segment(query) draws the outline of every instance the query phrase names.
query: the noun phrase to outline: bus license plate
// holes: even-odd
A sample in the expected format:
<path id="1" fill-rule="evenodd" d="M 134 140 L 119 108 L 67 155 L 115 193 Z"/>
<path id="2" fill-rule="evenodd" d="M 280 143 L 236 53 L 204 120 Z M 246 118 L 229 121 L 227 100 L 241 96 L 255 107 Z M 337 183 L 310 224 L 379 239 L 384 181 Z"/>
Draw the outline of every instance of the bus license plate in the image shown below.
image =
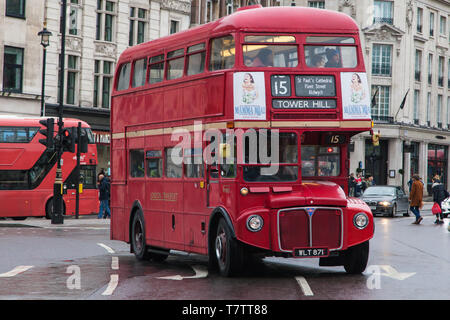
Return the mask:
<path id="1" fill-rule="evenodd" d="M 325 257 L 329 255 L 328 253 L 328 249 L 326 248 L 298 248 L 294 249 L 294 257 L 300 258 L 317 257 Z"/>

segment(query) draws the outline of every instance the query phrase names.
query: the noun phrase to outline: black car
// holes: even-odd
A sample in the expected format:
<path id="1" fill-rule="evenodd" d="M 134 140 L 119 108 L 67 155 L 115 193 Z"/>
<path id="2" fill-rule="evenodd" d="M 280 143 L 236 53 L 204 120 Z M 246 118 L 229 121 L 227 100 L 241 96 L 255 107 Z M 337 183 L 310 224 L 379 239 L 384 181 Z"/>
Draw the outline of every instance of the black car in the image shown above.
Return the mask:
<path id="1" fill-rule="evenodd" d="M 374 215 L 379 214 L 387 215 L 393 217 L 398 214 L 402 212 L 404 216 L 409 216 L 409 199 L 400 186 L 380 185 L 379 187 L 378 185 L 369 187 L 365 190 L 361 198 L 369 207 Z"/>

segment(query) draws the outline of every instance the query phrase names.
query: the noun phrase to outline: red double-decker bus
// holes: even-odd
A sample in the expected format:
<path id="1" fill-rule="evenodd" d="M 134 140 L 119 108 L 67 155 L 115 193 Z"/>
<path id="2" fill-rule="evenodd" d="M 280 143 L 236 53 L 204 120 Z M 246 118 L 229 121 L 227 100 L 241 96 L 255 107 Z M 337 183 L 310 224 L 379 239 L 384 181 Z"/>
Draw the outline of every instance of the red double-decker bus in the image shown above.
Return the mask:
<path id="1" fill-rule="evenodd" d="M 172 249 L 209 255 L 210 267 L 218 268 L 221 274 L 227 276 L 239 273 L 251 253 L 287 257 L 320 258 L 320 266 L 344 266 L 347 273 L 361 273 L 366 267 L 369 251 L 369 242 L 374 232 L 373 217 L 368 207 L 359 199 L 346 197 L 349 166 L 348 149 L 351 136 L 371 129 L 369 93 L 357 24 L 349 17 L 340 13 L 317 9 L 296 7 L 277 7 L 263 8 L 258 5 L 240 9 L 235 13 L 204 25 L 127 49 L 120 57 L 115 75 L 111 113 L 112 146 L 111 150 L 112 176 L 111 204 L 112 208 L 111 238 L 128 242 L 137 259 L 164 260 Z"/>
<path id="2" fill-rule="evenodd" d="M 44 216 L 51 219 L 53 200 L 53 191 L 56 173 L 56 151 L 47 148 L 38 141 L 45 138 L 39 131 L 44 126 L 38 122 L 44 118 L 34 117 L 0 116 L 0 201 L 1 205 L 0 212 L 0 217 L 9 217 L 19 220 L 32 216 Z M 97 150 L 90 127 L 86 122 L 76 119 L 64 119 L 64 128 L 75 127 L 81 122 L 81 130 L 85 132 L 88 138 L 88 152 L 80 154 L 80 173 L 82 188 L 79 199 L 79 214 L 89 214 L 97 212 L 99 201 L 96 180 Z M 65 152 L 62 157 L 62 175 L 64 184 L 63 207 L 63 214 L 70 215 L 75 215 L 76 199 L 76 153 Z M 57 132 L 57 119 L 55 119 L 55 132 Z"/>

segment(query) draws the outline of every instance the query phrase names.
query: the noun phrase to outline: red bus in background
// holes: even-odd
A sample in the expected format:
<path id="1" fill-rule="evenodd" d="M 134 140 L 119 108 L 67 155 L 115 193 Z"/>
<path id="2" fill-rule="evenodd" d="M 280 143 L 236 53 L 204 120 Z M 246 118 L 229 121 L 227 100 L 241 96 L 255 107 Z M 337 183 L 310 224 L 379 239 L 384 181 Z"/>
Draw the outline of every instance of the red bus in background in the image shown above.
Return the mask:
<path id="1" fill-rule="evenodd" d="M 51 219 L 53 190 L 56 172 L 56 152 L 48 149 L 38 141 L 46 137 L 38 132 L 43 126 L 38 122 L 45 118 L 33 117 L 0 116 L 0 201 L 1 205 L 0 212 L 0 217 L 9 217 L 19 220 L 32 216 L 44 216 Z M 83 185 L 80 195 L 79 215 L 95 213 L 99 208 L 98 192 L 96 182 L 97 151 L 92 132 L 89 126 L 86 122 L 76 119 L 64 119 L 64 128 L 77 127 L 80 121 L 89 139 L 88 152 L 80 155 L 80 181 Z M 64 184 L 63 207 L 63 215 L 75 215 L 76 181 L 76 153 L 64 152 L 62 158 L 62 175 Z M 55 119 L 55 132 L 57 132 L 57 119 Z"/>
<path id="2" fill-rule="evenodd" d="M 344 266 L 347 273 L 361 273 L 366 267 L 369 251 L 369 242 L 374 232 L 373 216 L 366 204 L 358 199 L 347 197 L 348 145 L 352 135 L 371 129 L 370 100 L 357 24 L 347 15 L 326 10 L 297 7 L 262 7 L 258 5 L 247 7 L 214 22 L 126 49 L 119 58 L 112 96 L 111 121 L 112 138 L 111 157 L 112 178 L 111 193 L 111 238 L 128 242 L 138 259 L 164 260 L 172 249 L 209 255 L 210 267 L 217 268 L 224 277 L 239 273 L 252 253 L 285 257 L 320 258 L 320 266 Z M 279 157 L 270 164 L 278 166 L 277 172 L 267 173 L 268 164 L 262 161 L 261 142 L 278 137 Z M 220 161 L 208 162 L 205 154 L 214 142 L 219 146 L 211 155 Z M 221 134 L 213 139 L 206 136 L 212 131 Z M 190 138 L 193 143 L 181 145 L 183 138 Z M 246 134 L 256 133 L 256 140 L 247 139 Z"/>

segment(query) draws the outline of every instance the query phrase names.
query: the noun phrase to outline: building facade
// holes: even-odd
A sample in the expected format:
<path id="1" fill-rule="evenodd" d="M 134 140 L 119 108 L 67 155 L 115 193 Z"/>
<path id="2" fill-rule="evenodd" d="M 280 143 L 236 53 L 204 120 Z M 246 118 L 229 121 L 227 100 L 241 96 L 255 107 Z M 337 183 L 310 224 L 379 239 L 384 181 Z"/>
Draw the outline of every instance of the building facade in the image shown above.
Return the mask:
<path id="1" fill-rule="evenodd" d="M 282 5 L 306 6 L 338 11 L 348 14 L 360 25 L 362 45 L 371 93 L 377 103 L 372 108 L 372 117 L 374 121 L 373 133 L 380 135 L 379 146 L 375 147 L 368 132 L 353 137 L 350 158 L 350 172 L 361 171 L 365 174 L 373 174 L 377 184 L 390 184 L 403 186 L 408 192 L 408 182 L 412 174 L 416 173 L 421 176 L 427 187 L 429 193 L 431 189 L 431 179 L 436 174 L 440 175 L 443 183 L 449 185 L 450 105 L 450 57 L 449 52 L 450 30 L 450 1 L 442 0 L 325 0 L 319 1 L 297 0 L 284 0 Z"/>
<path id="2" fill-rule="evenodd" d="M 64 116 L 82 119 L 90 124 L 95 135 L 98 148 L 99 169 L 109 167 L 109 141 L 110 95 L 113 83 L 113 76 L 116 62 L 119 56 L 127 47 L 158 38 L 189 28 L 191 9 L 190 0 L 169 1 L 157 0 L 67 0 L 66 23 L 64 89 Z M 7 0 L 0 2 L 0 67 L 0 113 L 39 116 L 41 107 L 41 87 L 43 50 L 38 33 L 43 27 L 44 21 L 52 35 L 47 51 L 47 59 L 45 77 L 45 116 L 58 116 L 59 92 L 58 74 L 59 70 L 59 57 L 61 50 L 61 36 L 60 27 L 61 5 L 60 0 Z"/>

